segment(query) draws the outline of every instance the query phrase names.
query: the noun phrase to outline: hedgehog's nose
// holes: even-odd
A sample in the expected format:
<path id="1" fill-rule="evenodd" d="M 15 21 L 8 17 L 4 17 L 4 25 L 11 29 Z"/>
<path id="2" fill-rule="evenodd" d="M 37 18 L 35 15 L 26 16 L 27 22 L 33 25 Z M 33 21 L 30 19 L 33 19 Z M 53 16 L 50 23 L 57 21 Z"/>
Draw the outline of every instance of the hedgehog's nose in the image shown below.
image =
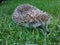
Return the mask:
<path id="1" fill-rule="evenodd" d="M 50 31 L 47 27 L 46 32 L 48 35 L 50 32 Z"/>

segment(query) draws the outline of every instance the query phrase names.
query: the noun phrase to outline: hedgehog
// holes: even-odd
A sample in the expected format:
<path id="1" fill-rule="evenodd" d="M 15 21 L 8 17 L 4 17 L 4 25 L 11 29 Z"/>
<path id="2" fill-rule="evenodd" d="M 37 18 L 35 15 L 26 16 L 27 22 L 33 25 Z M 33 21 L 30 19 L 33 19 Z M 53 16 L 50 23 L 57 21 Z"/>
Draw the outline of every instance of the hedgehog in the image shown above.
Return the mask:
<path id="1" fill-rule="evenodd" d="M 14 11 L 12 16 L 12 20 L 18 24 L 19 25 L 25 26 L 26 27 L 30 27 L 37 28 L 45 25 L 46 23 L 46 30 L 48 34 L 50 32 L 48 28 L 48 26 L 50 23 L 50 19 L 49 14 L 41 10 L 36 7 L 29 4 L 22 4 L 18 6 L 17 7 Z"/>

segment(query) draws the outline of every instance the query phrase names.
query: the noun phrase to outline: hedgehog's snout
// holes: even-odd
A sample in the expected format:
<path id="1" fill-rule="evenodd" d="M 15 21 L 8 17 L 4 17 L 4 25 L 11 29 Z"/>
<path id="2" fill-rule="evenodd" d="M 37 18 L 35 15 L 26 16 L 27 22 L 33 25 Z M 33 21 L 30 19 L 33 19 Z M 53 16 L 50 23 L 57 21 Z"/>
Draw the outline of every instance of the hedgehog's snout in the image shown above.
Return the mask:
<path id="1" fill-rule="evenodd" d="M 47 25 L 46 26 L 46 33 L 49 34 L 50 32 L 50 31 Z"/>
<path id="2" fill-rule="evenodd" d="M 46 29 L 46 33 L 49 34 L 50 32 L 50 30 L 48 29 Z"/>

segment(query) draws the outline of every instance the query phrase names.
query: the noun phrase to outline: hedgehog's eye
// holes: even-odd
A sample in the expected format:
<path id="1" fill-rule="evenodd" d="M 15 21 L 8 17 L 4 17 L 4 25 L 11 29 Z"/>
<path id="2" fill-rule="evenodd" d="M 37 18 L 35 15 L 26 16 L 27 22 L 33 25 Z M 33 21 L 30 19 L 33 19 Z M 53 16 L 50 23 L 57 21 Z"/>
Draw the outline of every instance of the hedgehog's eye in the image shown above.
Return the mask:
<path id="1" fill-rule="evenodd" d="M 31 22 L 28 24 L 34 24 L 36 22 Z"/>
<path id="2" fill-rule="evenodd" d="M 35 21 L 28 23 L 31 25 L 38 23 L 37 22 L 33 22 Z"/>

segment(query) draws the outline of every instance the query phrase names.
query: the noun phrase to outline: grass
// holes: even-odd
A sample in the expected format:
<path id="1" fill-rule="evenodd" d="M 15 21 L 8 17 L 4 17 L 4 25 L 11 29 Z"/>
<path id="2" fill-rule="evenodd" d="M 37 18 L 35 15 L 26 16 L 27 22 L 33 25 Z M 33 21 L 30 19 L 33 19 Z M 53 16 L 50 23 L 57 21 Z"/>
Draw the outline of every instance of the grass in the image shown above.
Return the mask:
<path id="1" fill-rule="evenodd" d="M 25 43 L 37 44 L 40 45 L 44 45 L 46 44 L 42 44 L 44 43 L 44 36 L 40 30 L 40 32 L 36 29 L 31 29 L 33 28 L 29 29 L 25 28 L 27 27 L 22 27 L 18 25 L 12 21 L 12 14 L 14 10 L 19 4 L 28 3 L 35 6 L 41 10 L 48 12 L 50 15 L 51 13 L 52 18 L 53 17 L 49 26 L 50 31 L 50 35 L 49 33 L 47 40 L 47 44 L 46 45 L 60 45 L 60 19 L 59 21 L 60 17 L 60 0 L 6 0 L 5 2 L 1 4 L 0 2 L 0 45 L 23 45 L 24 44 L 25 45 Z"/>

